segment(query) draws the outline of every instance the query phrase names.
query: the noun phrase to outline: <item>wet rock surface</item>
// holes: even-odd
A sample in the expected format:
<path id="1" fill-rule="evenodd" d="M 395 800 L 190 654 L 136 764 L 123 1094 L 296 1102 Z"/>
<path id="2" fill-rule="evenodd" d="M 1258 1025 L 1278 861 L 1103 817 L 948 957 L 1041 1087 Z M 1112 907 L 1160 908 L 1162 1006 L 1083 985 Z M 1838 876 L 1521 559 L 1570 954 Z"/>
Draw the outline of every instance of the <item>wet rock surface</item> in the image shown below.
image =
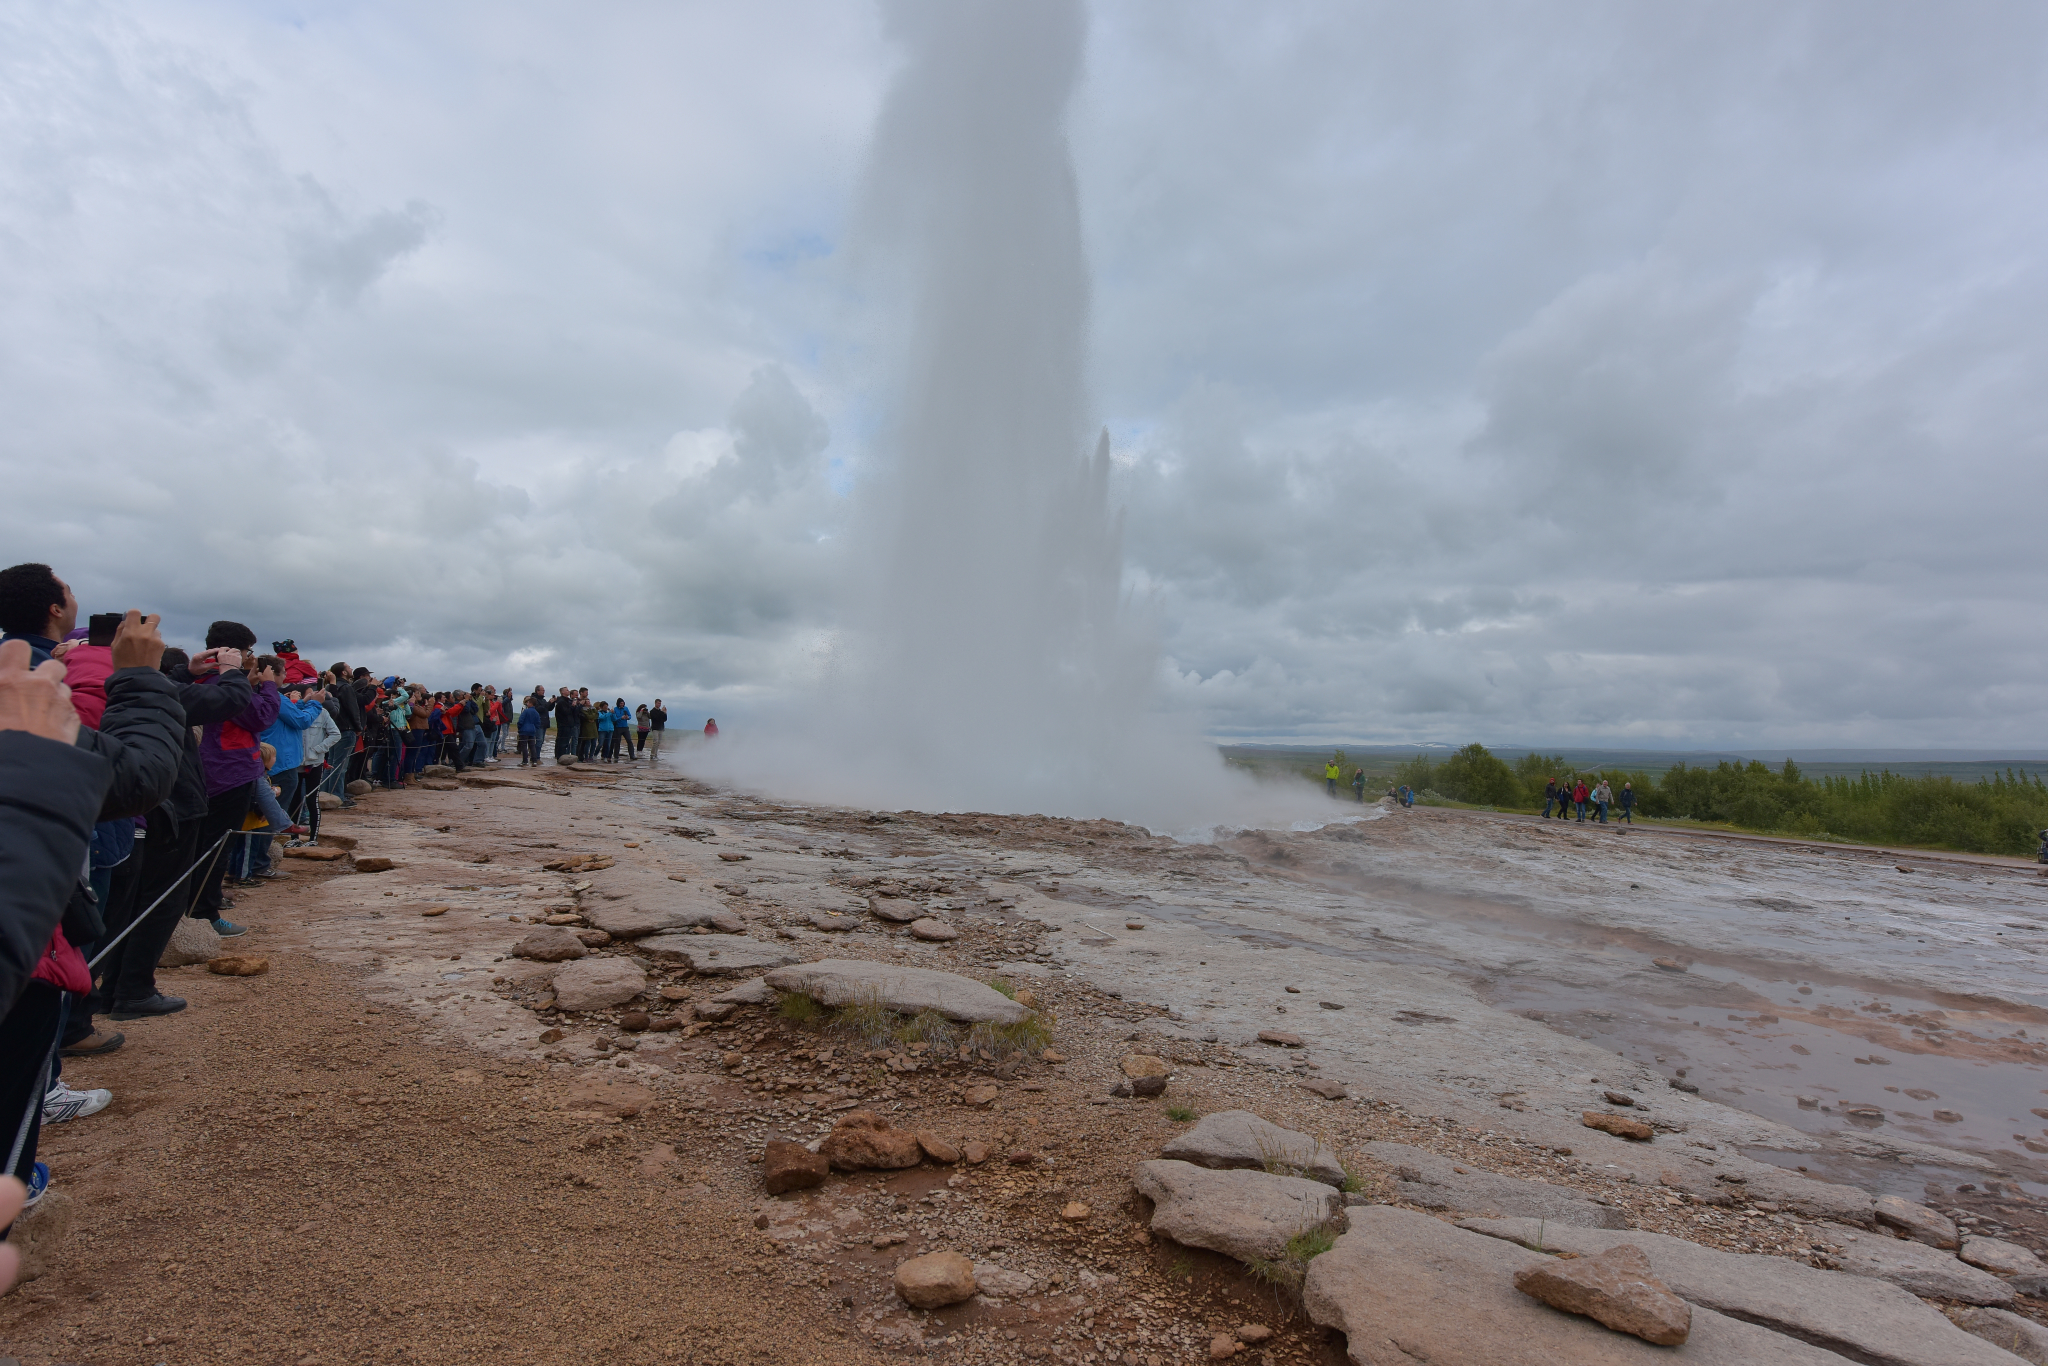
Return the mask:
<path id="1" fill-rule="evenodd" d="M 1497 1175 L 1409 1145 L 1374 1141 L 1364 1146 L 1365 1155 L 1390 1168 L 1399 1201 L 1426 1209 L 1451 1210 L 1494 1217 L 1528 1216 L 1562 1224 L 1596 1228 L 1625 1228 L 1628 1222 L 1620 1210 L 1588 1200 L 1577 1191 L 1545 1183 Z"/>
<path id="2" fill-rule="evenodd" d="M 1626 1243 L 1642 1250 L 1658 1280 L 1690 1303 L 1833 1351 L 1849 1359 L 1891 1366 L 1932 1366 L 1939 1364 L 1991 1366 L 1999 1361 L 1935 1310 L 1896 1285 L 1862 1276 L 1804 1266 L 1785 1258 L 1729 1253 L 1656 1233 L 1569 1228 L 1529 1219 L 1462 1220 L 1458 1227 L 1525 1246 L 1539 1244 L 1546 1250 L 1593 1257 Z"/>
<path id="3" fill-rule="evenodd" d="M 1315 1323 L 1345 1333 L 1350 1361 L 1368 1366 L 1506 1366 L 1536 1362 L 1572 1363 L 1577 1366 L 1646 1366 L 1651 1362 L 1679 1360 L 1725 1366 L 1838 1366 L 1847 1359 L 1794 1338 L 1693 1305 L 1686 1344 L 1675 1352 L 1618 1332 L 1579 1314 L 1561 1312 L 1515 1289 L 1516 1274 L 1552 1264 L 1551 1257 L 1468 1232 L 1419 1212 L 1376 1206 L 1353 1210 L 1353 1228 L 1310 1264 L 1302 1292 L 1305 1310 Z"/>
<path id="4" fill-rule="evenodd" d="M 2014 1301 L 2014 1288 L 1996 1275 L 1967 1264 L 1951 1252 L 1881 1232 L 1822 1225 L 1817 1234 L 1832 1245 L 1830 1256 L 1842 1271 L 1890 1282 L 1918 1296 L 1955 1300 L 1976 1305 L 2008 1306 Z"/>

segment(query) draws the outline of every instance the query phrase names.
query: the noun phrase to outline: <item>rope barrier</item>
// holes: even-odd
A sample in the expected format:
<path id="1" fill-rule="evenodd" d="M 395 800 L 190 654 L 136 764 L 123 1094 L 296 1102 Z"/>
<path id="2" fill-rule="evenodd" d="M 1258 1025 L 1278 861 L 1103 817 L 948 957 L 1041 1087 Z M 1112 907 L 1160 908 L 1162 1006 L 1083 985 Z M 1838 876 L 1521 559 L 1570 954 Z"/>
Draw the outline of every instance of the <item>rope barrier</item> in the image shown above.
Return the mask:
<path id="1" fill-rule="evenodd" d="M 200 866 L 203 858 L 208 858 L 221 848 L 231 834 L 246 834 L 255 832 L 225 832 L 205 856 L 198 856 L 150 906 L 132 919 L 122 931 L 102 947 L 99 951 L 87 964 L 88 972 L 105 958 L 107 954 L 138 926 Z"/>

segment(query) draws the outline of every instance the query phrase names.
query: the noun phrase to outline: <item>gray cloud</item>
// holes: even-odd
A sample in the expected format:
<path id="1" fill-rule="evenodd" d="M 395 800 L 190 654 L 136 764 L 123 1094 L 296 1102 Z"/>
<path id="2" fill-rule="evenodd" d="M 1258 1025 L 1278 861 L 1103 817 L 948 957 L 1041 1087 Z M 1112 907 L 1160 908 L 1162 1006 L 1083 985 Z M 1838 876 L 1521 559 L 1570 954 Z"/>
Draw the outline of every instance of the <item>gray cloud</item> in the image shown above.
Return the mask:
<path id="1" fill-rule="evenodd" d="M 2047 719 L 2038 512 L 2048 501 L 2048 268 L 2047 12 L 2022 4 L 1729 5 L 1689 12 L 1624 4 L 1254 5 L 1198 0 L 1171 6 L 1096 6 L 1073 135 L 1094 283 L 1094 406 L 1114 435 L 1129 580 L 1165 641 L 1162 696 L 1220 735 L 1665 743 L 2033 744 Z M 91 607 L 155 606 L 189 639 L 216 615 L 420 677 L 592 683 L 741 719 L 824 667 L 846 584 L 841 550 L 886 403 L 874 386 L 890 341 L 841 268 L 854 184 L 894 56 L 878 15 L 847 5 L 630 5 L 571 16 L 535 7 L 361 5 L 286 22 L 197 0 L 136 10 L 32 0 L 0 17 L 0 437 L 7 557 L 58 563 Z"/>

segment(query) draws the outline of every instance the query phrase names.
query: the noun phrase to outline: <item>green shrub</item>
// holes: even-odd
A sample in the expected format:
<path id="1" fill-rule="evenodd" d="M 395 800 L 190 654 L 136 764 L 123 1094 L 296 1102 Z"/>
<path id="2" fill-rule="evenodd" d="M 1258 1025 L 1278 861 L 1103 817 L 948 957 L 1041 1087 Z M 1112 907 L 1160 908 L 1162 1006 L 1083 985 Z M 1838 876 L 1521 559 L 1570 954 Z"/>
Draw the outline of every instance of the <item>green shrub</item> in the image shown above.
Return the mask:
<path id="1" fill-rule="evenodd" d="M 1168 1105 L 1165 1112 L 1170 1120 L 1183 1123 L 1196 1119 L 1196 1112 L 1193 1107 L 1182 1105 Z"/>

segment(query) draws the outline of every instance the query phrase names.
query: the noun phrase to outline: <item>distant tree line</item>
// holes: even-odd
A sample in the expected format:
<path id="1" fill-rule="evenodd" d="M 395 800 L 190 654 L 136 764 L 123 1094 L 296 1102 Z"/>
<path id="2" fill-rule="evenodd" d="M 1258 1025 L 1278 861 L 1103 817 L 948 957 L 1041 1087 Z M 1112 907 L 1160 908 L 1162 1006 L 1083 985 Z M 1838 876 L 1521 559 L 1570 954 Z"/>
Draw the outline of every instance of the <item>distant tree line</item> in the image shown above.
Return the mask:
<path id="1" fill-rule="evenodd" d="M 2048 788 L 2040 776 L 2011 771 L 1969 783 L 1943 775 L 1907 776 L 1884 771 L 1809 780 L 1789 758 L 1778 771 L 1759 761 L 1718 764 L 1712 768 L 1676 765 L 1658 778 L 1641 771 L 1575 768 L 1561 756 L 1524 755 L 1511 764 L 1473 743 L 1436 762 L 1423 754 L 1398 765 L 1391 781 L 1420 793 L 1463 803 L 1519 810 L 1540 810 L 1546 780 L 1599 782 L 1604 777 L 1618 793 L 1624 782 L 1633 783 L 1640 816 L 1709 822 L 1807 838 L 1905 844 L 2028 857 L 2039 849 L 2039 831 L 2048 828 Z"/>

